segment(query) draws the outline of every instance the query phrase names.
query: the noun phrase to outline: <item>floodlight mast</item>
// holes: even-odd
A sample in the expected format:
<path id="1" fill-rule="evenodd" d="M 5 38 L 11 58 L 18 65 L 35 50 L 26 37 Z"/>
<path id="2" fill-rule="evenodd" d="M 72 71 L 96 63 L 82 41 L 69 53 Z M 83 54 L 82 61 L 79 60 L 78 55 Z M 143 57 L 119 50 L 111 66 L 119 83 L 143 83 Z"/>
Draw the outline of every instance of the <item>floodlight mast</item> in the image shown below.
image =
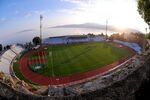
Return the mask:
<path id="1" fill-rule="evenodd" d="M 145 36 L 145 40 L 146 38 L 147 32 L 147 28 L 145 28 L 145 33 L 146 31 Z"/>
<path id="2" fill-rule="evenodd" d="M 40 34 L 41 44 L 42 46 L 42 21 L 43 17 L 44 16 L 40 15 Z"/>
<path id="3" fill-rule="evenodd" d="M 107 37 L 107 33 L 108 25 L 107 27 L 108 23 L 108 20 L 106 20 L 106 35 Z"/>

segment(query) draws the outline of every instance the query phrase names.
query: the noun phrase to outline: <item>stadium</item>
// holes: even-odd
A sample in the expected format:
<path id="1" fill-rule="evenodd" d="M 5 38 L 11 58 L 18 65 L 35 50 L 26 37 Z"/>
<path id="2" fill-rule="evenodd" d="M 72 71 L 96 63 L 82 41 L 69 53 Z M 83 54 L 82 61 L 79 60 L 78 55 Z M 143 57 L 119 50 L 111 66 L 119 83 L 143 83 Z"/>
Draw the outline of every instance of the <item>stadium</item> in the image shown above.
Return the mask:
<path id="1" fill-rule="evenodd" d="M 124 0 L 117 1 L 113 0 L 108 1 L 102 0 L 53 0 L 45 1 L 41 0 L 23 1 L 7 1 L 7 0 L 0 3 L 1 8 L 0 23 L 1 27 L 0 28 L 0 39 L 0 100 L 79 100 L 144 100 L 145 95 L 149 96 L 148 92 L 145 93 L 145 89 L 150 90 L 150 38 L 148 26 L 150 27 L 150 22 L 149 11 L 150 1 L 146 0 L 130 1 L 124 2 Z M 137 13 L 137 8 L 139 13 L 143 17 L 144 21 L 142 21 Z M 106 20 L 105 25 L 103 22 Z M 143 31 L 144 27 L 146 32 Z"/>
<path id="2" fill-rule="evenodd" d="M 13 45 L 7 50 L 2 53 L 1 58 L 0 66 L 2 71 L 0 76 L 1 82 L 3 89 L 6 93 L 1 95 L 8 98 L 16 98 L 15 96 L 18 95 L 17 98 L 25 99 L 25 98 L 36 99 L 38 98 L 43 99 L 47 98 L 52 99 L 56 98 L 59 99 L 72 99 L 87 98 L 89 99 L 98 95 L 98 94 L 114 84 L 120 82 L 125 79 L 131 75 L 147 61 L 149 53 L 149 40 L 146 40 L 143 45 L 148 47 L 143 49 L 136 43 L 126 42 L 118 40 L 113 40 L 109 39 L 104 36 L 98 36 L 90 37 L 87 35 L 73 35 L 75 36 L 70 36 L 52 37 L 44 39 L 41 46 L 40 45 L 27 49 L 23 46 L 18 44 Z"/>
<path id="3" fill-rule="evenodd" d="M 34 50 L 32 50 L 26 54 L 17 62 L 16 61 L 14 68 L 18 66 L 20 70 L 24 77 L 28 79 L 32 82 L 36 84 L 45 85 L 65 85 L 73 83 L 78 83 L 78 81 L 82 81 L 87 80 L 87 79 L 98 75 L 99 74 L 104 74 L 105 70 L 107 71 L 109 67 L 110 69 L 120 64 L 135 54 L 135 52 L 124 46 L 116 43 L 108 42 L 106 43 L 105 37 L 94 37 L 91 41 L 91 37 L 90 39 L 86 36 L 65 36 L 63 37 L 54 37 L 49 39 L 44 42 L 42 47 Z M 141 48 L 136 44 L 130 44 L 136 47 L 135 48 L 139 53 Z M 17 69 L 15 72 L 19 72 Z M 46 44 L 48 45 L 43 45 Z M 107 67 L 102 67 L 105 66 Z M 17 75 L 20 76 L 22 75 Z"/>

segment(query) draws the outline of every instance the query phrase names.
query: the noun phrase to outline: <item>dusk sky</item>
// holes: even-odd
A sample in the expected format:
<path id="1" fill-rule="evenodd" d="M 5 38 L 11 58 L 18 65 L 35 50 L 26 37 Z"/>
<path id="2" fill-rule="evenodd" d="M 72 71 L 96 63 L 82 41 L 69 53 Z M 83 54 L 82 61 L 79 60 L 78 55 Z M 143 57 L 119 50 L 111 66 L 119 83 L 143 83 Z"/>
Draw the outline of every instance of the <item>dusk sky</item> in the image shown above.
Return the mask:
<path id="1" fill-rule="evenodd" d="M 0 43 L 4 43 L 7 37 L 7 41 L 14 39 L 22 37 L 22 38 L 26 35 L 31 36 L 27 33 L 30 32 L 39 32 L 39 15 L 42 14 L 43 16 L 43 30 L 45 30 L 49 27 L 55 26 L 58 25 L 73 24 L 90 23 L 96 23 L 100 24 L 105 25 L 107 19 L 109 25 L 112 25 L 121 29 L 126 28 L 132 28 L 138 30 L 142 32 L 145 32 L 145 28 L 148 27 L 137 11 L 137 4 L 136 0 L 0 0 Z"/>

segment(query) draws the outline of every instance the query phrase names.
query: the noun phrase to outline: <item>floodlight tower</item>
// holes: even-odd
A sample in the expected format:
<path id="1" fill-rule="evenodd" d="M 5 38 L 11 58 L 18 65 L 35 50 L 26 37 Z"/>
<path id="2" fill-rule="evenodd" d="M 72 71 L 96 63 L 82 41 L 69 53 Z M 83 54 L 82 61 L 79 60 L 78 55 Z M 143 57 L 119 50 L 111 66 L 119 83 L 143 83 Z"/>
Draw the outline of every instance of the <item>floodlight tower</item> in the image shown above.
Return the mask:
<path id="1" fill-rule="evenodd" d="M 107 37 L 107 32 L 108 26 L 107 28 L 108 22 L 108 20 L 106 20 L 106 35 Z"/>
<path id="2" fill-rule="evenodd" d="M 40 33 L 41 45 L 42 43 L 42 21 L 43 17 L 44 16 L 40 15 Z"/>
<path id="3" fill-rule="evenodd" d="M 147 28 L 145 28 L 145 33 L 146 31 L 145 36 L 146 39 L 147 32 Z"/>

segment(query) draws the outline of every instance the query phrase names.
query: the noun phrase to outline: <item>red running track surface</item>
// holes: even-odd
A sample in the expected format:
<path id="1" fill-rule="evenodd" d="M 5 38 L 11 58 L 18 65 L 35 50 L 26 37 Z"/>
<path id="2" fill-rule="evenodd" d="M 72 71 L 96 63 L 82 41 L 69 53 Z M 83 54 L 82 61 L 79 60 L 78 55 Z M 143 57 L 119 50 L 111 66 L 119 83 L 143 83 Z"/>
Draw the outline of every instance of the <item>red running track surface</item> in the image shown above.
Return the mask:
<path id="1" fill-rule="evenodd" d="M 128 49 L 126 50 L 130 51 L 130 55 L 126 58 L 120 59 L 120 60 L 113 63 L 97 69 L 95 70 L 90 71 L 82 73 L 76 74 L 70 76 L 58 77 L 47 77 L 36 73 L 30 70 L 27 64 L 28 64 L 28 59 L 30 55 L 35 53 L 35 51 L 31 51 L 26 54 L 21 58 L 19 63 L 20 65 L 20 70 L 25 78 L 36 84 L 43 85 L 63 85 L 67 84 L 65 85 L 72 83 L 76 83 L 77 81 L 77 83 L 82 80 L 83 81 L 88 79 L 97 75 L 102 75 L 102 74 L 107 72 L 109 70 L 116 67 L 118 65 L 122 63 L 133 56 L 136 53 L 132 51 L 134 50 L 132 50 L 126 47 L 123 48 Z"/>

